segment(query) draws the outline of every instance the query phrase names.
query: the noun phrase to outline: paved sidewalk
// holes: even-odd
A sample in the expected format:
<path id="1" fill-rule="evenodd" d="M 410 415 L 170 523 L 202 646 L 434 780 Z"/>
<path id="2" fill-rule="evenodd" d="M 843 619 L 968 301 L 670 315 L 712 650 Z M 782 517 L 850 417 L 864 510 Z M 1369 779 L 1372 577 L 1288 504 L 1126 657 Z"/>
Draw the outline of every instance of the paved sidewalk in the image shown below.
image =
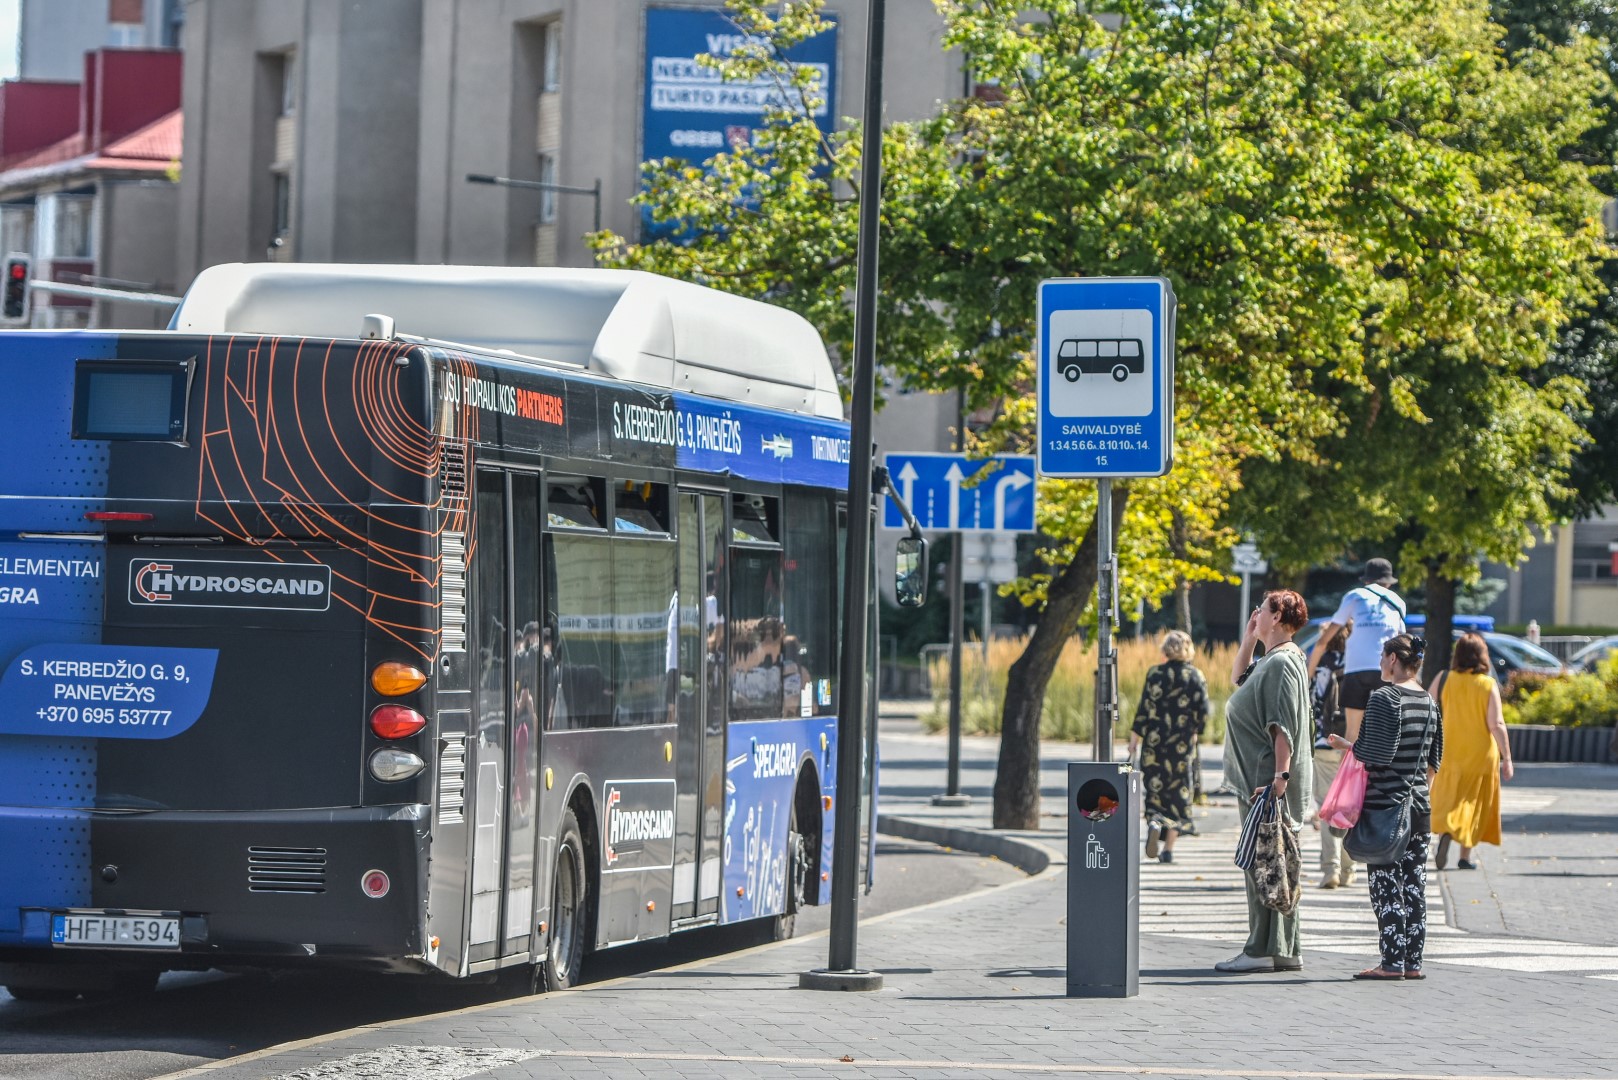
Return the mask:
<path id="1" fill-rule="evenodd" d="M 1078 1000 L 1064 998 L 1065 874 L 1060 763 L 1073 749 L 1052 747 L 1048 760 L 1048 827 L 1026 836 L 1019 858 L 1051 865 L 1022 881 L 861 924 L 860 960 L 887 973 L 887 989 L 877 994 L 812 993 L 795 989 L 798 972 L 825 964 L 825 937 L 793 941 L 578 990 L 351 1031 L 333 1038 L 179 1074 L 219 1080 L 346 1080 L 359 1077 L 776 1077 L 1033 1077 L 1051 1075 L 1419 1080 L 1428 1077 L 1606 1077 L 1618 1073 L 1618 983 L 1558 970 L 1507 969 L 1494 954 L 1438 956 L 1438 938 L 1478 944 L 1480 936 L 1437 930 L 1428 981 L 1387 985 L 1348 980 L 1373 954 L 1363 890 L 1311 891 L 1304 900 L 1305 968 L 1295 975 L 1219 976 L 1211 965 L 1234 951 L 1229 935 L 1239 931 L 1239 882 L 1227 859 L 1235 817 L 1227 807 L 1213 806 L 1176 852 L 1176 864 L 1143 866 L 1142 979 L 1136 1000 Z M 946 811 L 929 805 L 942 780 L 942 741 L 894 722 L 883 732 L 884 811 L 920 829 L 983 830 L 994 744 L 973 739 L 965 749 L 967 790 L 982 793 L 971 807 Z M 1525 956 L 1561 956 L 1547 944 L 1498 935 Z"/>

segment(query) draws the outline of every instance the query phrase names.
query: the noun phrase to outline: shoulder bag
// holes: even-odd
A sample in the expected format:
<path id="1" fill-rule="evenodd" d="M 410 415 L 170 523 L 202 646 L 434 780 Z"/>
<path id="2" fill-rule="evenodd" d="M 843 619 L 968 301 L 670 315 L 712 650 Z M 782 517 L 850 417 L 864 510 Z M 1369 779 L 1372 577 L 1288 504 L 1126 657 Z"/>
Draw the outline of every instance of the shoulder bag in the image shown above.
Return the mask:
<path id="1" fill-rule="evenodd" d="M 1278 799 L 1272 796 L 1267 803 L 1267 811 L 1259 823 L 1251 871 L 1260 902 L 1265 907 L 1287 916 L 1295 911 L 1301 897 L 1301 853 L 1296 835 L 1281 812 Z"/>
<path id="2" fill-rule="evenodd" d="M 1362 808 L 1358 819 L 1343 839 L 1344 849 L 1353 860 L 1370 865 L 1386 865 L 1395 863 L 1401 858 L 1409 844 L 1412 830 L 1411 818 L 1414 787 L 1412 782 L 1407 788 L 1403 802 L 1390 807 Z M 1402 734 L 1404 703 L 1401 695 L 1399 710 L 1399 729 Z"/>
<path id="3" fill-rule="evenodd" d="M 1388 865 L 1398 862 L 1408 847 L 1412 830 L 1411 814 L 1414 788 L 1411 784 L 1402 803 L 1391 807 L 1373 808 L 1362 808 L 1358 820 L 1343 839 L 1344 849 L 1354 861 L 1372 865 Z"/>

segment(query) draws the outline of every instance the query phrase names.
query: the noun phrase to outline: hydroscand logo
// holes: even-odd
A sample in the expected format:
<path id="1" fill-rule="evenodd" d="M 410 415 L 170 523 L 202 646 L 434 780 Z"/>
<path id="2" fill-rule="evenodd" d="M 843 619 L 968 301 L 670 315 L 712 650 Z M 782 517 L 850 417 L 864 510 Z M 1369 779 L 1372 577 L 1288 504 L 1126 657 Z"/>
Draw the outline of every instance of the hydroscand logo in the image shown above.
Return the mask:
<path id="1" fill-rule="evenodd" d="M 324 565 L 267 564 L 205 561 L 136 559 L 130 562 L 129 604 L 139 607 L 191 607 L 301 611 L 326 611 L 330 604 L 330 568 Z"/>
<path id="2" fill-rule="evenodd" d="M 605 829 L 604 860 L 607 873 L 668 868 L 672 866 L 675 824 L 673 805 L 673 781 L 655 780 L 608 781 L 605 787 Z"/>

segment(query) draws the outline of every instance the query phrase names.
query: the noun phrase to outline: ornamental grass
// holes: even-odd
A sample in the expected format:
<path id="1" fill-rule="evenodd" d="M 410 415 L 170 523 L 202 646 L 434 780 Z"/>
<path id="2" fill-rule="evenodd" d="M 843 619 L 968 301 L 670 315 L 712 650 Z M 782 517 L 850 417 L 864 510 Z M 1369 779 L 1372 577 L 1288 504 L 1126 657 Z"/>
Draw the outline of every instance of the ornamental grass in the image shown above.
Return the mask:
<path id="1" fill-rule="evenodd" d="M 1075 637 L 1067 641 L 1046 691 L 1040 733 L 1046 739 L 1087 742 L 1093 738 L 1096 650 Z M 962 725 L 967 734 L 998 735 L 1009 669 L 1024 651 L 1026 638 L 991 640 L 986 655 L 980 642 L 969 642 L 963 649 L 962 678 Z M 1118 656 L 1120 716 L 1115 738 L 1124 741 L 1135 713 L 1149 668 L 1164 661 L 1156 636 L 1139 639 L 1115 639 Z M 1224 706 L 1234 688 L 1230 674 L 1236 644 L 1199 645 L 1193 662 L 1207 680 L 1213 710 L 1205 738 L 1210 742 L 1224 741 Z M 928 665 L 933 706 L 920 717 L 929 731 L 942 731 L 948 724 L 949 666 L 947 654 Z"/>

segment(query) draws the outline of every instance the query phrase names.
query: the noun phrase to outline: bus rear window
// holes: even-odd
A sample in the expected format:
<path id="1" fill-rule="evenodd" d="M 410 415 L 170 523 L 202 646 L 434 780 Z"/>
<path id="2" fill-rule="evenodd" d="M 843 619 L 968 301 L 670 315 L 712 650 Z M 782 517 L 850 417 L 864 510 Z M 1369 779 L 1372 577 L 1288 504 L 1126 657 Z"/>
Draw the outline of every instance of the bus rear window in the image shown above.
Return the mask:
<path id="1" fill-rule="evenodd" d="M 186 405 L 191 373 L 191 362 L 80 360 L 76 368 L 72 437 L 76 439 L 183 442 L 186 435 Z"/>

